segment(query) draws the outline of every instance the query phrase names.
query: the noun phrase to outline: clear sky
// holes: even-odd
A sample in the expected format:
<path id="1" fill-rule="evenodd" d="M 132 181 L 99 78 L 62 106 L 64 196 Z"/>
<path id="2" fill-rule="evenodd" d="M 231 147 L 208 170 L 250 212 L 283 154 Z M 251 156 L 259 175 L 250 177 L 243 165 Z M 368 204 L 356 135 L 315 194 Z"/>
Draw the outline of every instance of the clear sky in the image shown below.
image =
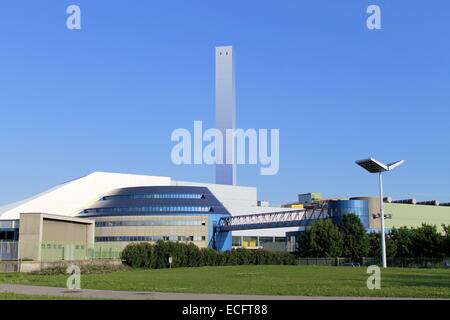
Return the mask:
<path id="1" fill-rule="evenodd" d="M 11 202 L 43 191 L 59 183 L 96 171 L 107 171 L 171 176 L 175 180 L 214 182 L 214 166 L 175 166 L 171 161 L 171 132 L 177 128 L 192 128 L 194 120 L 203 120 L 206 127 L 214 127 L 214 46 L 233 44 L 236 54 L 237 98 L 237 123 L 240 128 L 280 128 L 280 172 L 274 176 L 260 176 L 257 166 L 238 167 L 238 184 L 258 187 L 260 198 L 275 204 L 296 200 L 297 193 L 320 191 L 326 196 L 345 196 L 377 194 L 377 180 L 354 164 L 355 160 L 372 155 L 382 161 L 407 160 L 403 166 L 385 176 L 386 193 L 394 197 L 411 197 L 450 201 L 450 125 L 450 0 L 417 1 L 233 0 L 222 1 L 196 0 L 105 1 L 101 0 L 5 0 L 0 3 L 0 204 Z M 366 28 L 366 7 L 375 3 L 382 8 L 382 30 L 372 32 Z M 66 7 L 71 4 L 80 5 L 82 12 L 82 30 L 69 31 L 66 27 Z"/>

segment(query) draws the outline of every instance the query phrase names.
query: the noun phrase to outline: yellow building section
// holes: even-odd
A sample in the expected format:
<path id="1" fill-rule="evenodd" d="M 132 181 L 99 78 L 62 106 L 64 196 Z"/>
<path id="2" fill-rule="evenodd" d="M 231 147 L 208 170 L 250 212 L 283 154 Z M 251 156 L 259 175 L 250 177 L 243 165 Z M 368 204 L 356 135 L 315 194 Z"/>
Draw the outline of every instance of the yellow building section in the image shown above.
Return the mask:
<path id="1" fill-rule="evenodd" d="M 411 227 L 419 227 L 424 223 L 438 226 L 438 231 L 442 231 L 442 224 L 450 225 L 450 207 L 441 206 L 423 205 L 400 204 L 392 203 L 384 203 L 384 209 L 386 214 L 392 214 L 392 219 L 386 219 L 385 222 L 387 228 L 400 227 L 404 226 Z"/>
<path id="2" fill-rule="evenodd" d="M 289 203 L 281 205 L 281 207 L 286 208 L 299 209 L 303 209 L 304 207 L 304 205 L 299 203 Z"/>
<path id="3" fill-rule="evenodd" d="M 245 248 L 252 247 L 256 247 L 257 245 L 257 244 L 256 240 L 243 240 L 242 245 Z"/>

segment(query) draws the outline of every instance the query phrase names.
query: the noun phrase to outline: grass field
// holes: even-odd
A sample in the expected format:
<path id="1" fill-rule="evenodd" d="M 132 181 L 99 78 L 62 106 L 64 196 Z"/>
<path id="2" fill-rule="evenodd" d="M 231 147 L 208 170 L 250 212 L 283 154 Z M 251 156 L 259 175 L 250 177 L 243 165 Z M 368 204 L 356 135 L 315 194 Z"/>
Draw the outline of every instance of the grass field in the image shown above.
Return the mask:
<path id="1" fill-rule="evenodd" d="M 321 296 L 368 296 L 450 298 L 450 270 L 436 269 L 406 269 L 392 268 L 382 271 L 381 284 L 381 290 L 368 290 L 366 283 L 368 275 L 365 268 L 339 267 L 262 266 L 230 266 L 228 267 L 212 267 L 147 270 L 139 270 L 100 274 L 94 274 L 82 275 L 81 282 L 82 287 L 88 289 L 96 289 L 140 291 L 207 293 L 280 295 Z M 15 283 L 59 287 L 65 287 L 66 275 L 36 275 L 9 273 L 0 275 L 0 283 Z"/>

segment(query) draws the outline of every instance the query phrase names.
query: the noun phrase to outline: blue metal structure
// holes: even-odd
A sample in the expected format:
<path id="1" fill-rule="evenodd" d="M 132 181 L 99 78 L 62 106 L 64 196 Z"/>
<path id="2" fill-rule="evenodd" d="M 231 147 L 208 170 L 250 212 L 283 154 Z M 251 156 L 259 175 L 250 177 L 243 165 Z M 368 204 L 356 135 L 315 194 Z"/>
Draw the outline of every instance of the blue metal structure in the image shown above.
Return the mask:
<path id="1" fill-rule="evenodd" d="M 333 200 L 328 202 L 328 212 L 329 216 L 333 218 L 333 224 L 339 224 L 343 217 L 347 214 L 354 214 L 358 216 L 366 230 L 370 230 L 369 221 L 369 205 L 367 200 Z"/>

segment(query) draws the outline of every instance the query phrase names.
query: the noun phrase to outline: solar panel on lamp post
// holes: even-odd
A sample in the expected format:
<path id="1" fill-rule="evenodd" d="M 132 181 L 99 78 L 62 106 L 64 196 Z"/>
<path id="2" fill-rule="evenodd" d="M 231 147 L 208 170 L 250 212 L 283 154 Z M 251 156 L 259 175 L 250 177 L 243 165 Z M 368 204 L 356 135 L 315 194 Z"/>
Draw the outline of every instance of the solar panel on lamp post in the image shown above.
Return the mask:
<path id="1" fill-rule="evenodd" d="M 372 158 L 367 159 L 356 161 L 356 165 L 357 164 L 366 170 L 371 173 L 378 173 L 379 177 L 380 203 L 380 208 L 381 230 L 381 252 L 382 264 L 383 268 L 387 268 L 386 253 L 385 231 L 384 216 L 384 205 L 383 186 L 382 173 L 385 172 L 390 171 L 404 163 L 404 160 L 402 160 L 387 164 L 384 164 Z"/>

